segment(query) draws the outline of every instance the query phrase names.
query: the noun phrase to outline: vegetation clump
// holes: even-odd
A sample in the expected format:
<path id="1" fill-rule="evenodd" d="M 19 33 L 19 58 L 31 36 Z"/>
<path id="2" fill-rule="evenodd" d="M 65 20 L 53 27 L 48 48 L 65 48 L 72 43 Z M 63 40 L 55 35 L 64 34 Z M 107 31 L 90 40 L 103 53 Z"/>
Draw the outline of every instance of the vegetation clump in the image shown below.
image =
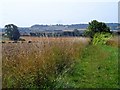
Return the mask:
<path id="1" fill-rule="evenodd" d="M 108 28 L 106 24 L 102 22 L 98 22 L 97 20 L 94 20 L 90 22 L 87 30 L 85 33 L 85 37 L 86 36 L 93 38 L 90 40 L 92 40 L 92 44 L 96 45 L 99 44 L 106 44 L 107 40 L 109 40 L 112 36 L 112 32 L 111 34 L 110 30 L 109 26 Z"/>
<path id="2" fill-rule="evenodd" d="M 110 29 L 109 26 L 108 28 L 106 24 L 102 22 L 98 22 L 97 20 L 92 20 L 94 21 L 89 22 L 89 25 L 86 32 L 85 31 L 85 35 L 90 37 L 93 38 L 96 33 L 98 33 L 105 32 L 110 33 Z"/>
<path id="3" fill-rule="evenodd" d="M 20 34 L 17 26 L 13 24 L 7 24 L 9 25 L 5 25 L 5 37 L 9 38 L 10 40 L 14 40 L 15 41 L 19 40 L 20 36 Z"/>
<path id="4" fill-rule="evenodd" d="M 91 42 L 95 45 L 98 45 L 96 44 L 101 45 L 103 44 L 104 46 L 106 44 L 108 40 L 112 38 L 112 35 L 110 33 L 106 33 L 102 32 L 103 33 L 96 33 L 93 38 L 93 42 Z"/>

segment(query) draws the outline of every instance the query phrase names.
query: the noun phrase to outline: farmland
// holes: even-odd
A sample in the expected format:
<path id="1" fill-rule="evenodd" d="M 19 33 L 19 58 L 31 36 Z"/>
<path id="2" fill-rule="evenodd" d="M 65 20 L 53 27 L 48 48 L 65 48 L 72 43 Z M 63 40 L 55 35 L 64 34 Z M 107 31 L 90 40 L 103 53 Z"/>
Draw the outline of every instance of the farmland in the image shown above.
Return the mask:
<path id="1" fill-rule="evenodd" d="M 20 37 L 25 39 L 26 41 L 22 43 L 6 43 L 2 44 L 2 74 L 2 84 L 3 88 L 118 88 L 118 46 L 117 48 L 118 43 L 117 39 L 112 39 L 106 44 L 108 45 L 91 45 L 90 42 L 90 38 L 73 37 L 49 38 L 45 37 L 41 38 L 35 37 Z M 31 41 L 30 44 L 26 42 Z"/>

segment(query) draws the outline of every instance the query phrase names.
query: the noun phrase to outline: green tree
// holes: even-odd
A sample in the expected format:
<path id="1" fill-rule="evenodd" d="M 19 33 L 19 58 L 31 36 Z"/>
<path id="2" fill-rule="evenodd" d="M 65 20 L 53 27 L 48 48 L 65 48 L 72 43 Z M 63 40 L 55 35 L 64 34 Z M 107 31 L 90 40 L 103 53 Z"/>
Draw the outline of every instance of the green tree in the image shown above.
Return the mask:
<path id="1" fill-rule="evenodd" d="M 110 29 L 109 26 L 108 28 L 106 24 L 102 22 L 98 22 L 97 20 L 92 20 L 94 21 L 89 22 L 89 25 L 86 32 L 85 33 L 86 36 L 91 36 L 89 37 L 93 38 L 96 32 L 97 33 L 100 32 L 98 33 L 105 32 L 110 33 Z"/>
<path id="2" fill-rule="evenodd" d="M 80 32 L 76 29 L 74 29 L 74 36 L 80 36 Z"/>
<path id="3" fill-rule="evenodd" d="M 5 25 L 5 32 L 6 38 L 7 36 L 10 40 L 14 40 L 15 41 L 19 39 L 20 38 L 20 34 L 17 26 L 13 24 L 7 24 L 9 25 Z"/>

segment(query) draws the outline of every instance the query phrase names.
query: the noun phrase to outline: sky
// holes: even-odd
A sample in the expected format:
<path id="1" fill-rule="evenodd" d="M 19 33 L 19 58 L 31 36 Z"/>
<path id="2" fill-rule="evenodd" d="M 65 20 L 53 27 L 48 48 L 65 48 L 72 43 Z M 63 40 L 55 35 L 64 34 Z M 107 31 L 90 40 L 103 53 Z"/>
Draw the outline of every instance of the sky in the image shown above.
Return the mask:
<path id="1" fill-rule="evenodd" d="M 95 19 L 102 22 L 110 23 L 114 23 L 118 22 L 118 1 L 120 0 L 0 0 L 0 27 L 2 27 L 2 28 L 7 24 L 14 24 L 20 27 L 29 27 L 35 24 L 49 24 L 47 25 L 56 24 L 74 24 L 87 23 L 91 21 L 91 20 L 95 20 Z"/>

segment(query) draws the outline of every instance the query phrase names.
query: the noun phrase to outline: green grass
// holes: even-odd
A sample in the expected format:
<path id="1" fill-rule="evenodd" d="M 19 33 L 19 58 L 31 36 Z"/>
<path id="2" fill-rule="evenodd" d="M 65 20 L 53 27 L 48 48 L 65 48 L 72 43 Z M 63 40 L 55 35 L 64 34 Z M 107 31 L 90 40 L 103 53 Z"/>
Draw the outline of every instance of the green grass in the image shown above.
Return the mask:
<path id="1" fill-rule="evenodd" d="M 78 60 L 72 69 L 62 77 L 62 78 L 58 83 L 62 82 L 61 83 L 60 85 L 59 83 L 59 87 L 64 88 L 118 88 L 118 49 L 114 47 L 102 45 L 98 46 L 89 45 L 84 51 L 82 56 L 80 60 Z"/>

